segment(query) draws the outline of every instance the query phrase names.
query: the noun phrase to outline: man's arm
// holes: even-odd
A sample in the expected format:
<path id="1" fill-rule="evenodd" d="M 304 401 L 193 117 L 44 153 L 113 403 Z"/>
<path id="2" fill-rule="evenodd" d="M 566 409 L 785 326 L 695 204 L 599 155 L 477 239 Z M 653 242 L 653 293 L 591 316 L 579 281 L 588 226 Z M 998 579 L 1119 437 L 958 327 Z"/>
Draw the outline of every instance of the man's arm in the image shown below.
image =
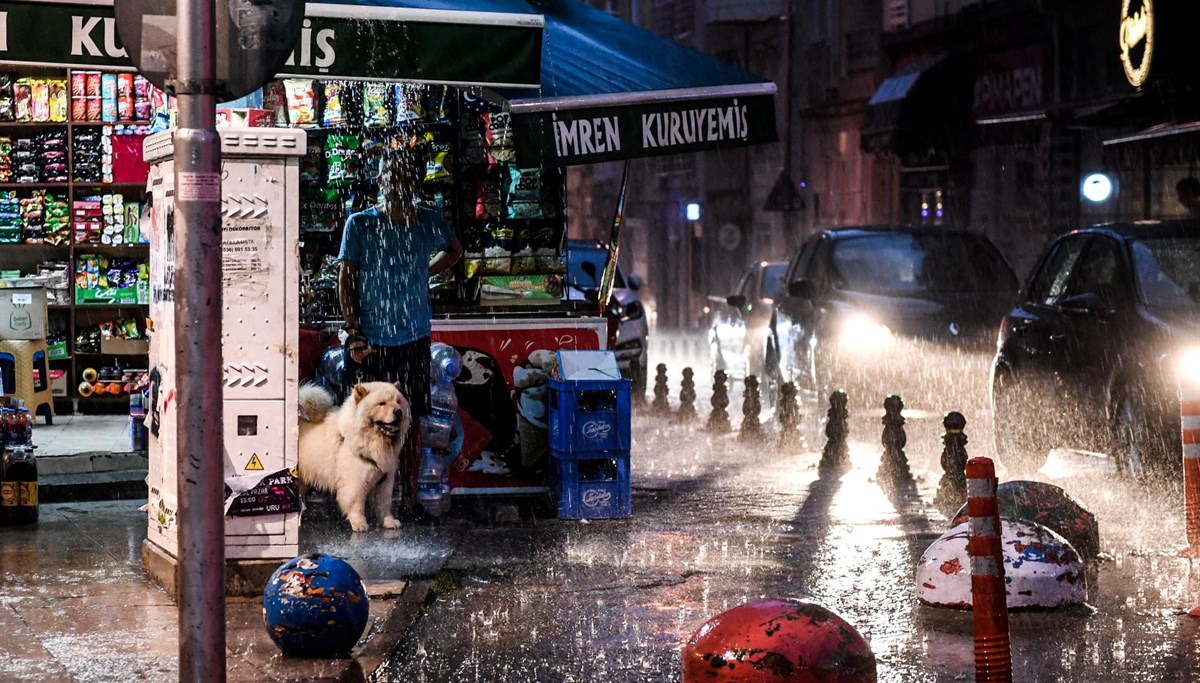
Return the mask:
<path id="1" fill-rule="evenodd" d="M 458 238 L 454 237 L 450 241 L 445 248 L 436 255 L 429 263 L 429 276 L 431 277 L 441 273 L 455 264 L 461 257 L 463 253 L 463 248 Z"/>
<path id="2" fill-rule="evenodd" d="M 359 323 L 357 293 L 358 263 L 353 261 L 342 260 L 339 265 L 338 290 L 338 297 L 346 327 L 358 328 Z"/>

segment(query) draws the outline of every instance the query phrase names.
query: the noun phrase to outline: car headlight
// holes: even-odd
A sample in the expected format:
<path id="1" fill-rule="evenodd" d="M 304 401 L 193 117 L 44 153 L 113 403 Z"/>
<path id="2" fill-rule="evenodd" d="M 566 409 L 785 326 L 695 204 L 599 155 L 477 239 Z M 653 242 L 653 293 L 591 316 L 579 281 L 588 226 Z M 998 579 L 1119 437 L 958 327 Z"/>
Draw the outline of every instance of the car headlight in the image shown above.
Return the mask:
<path id="1" fill-rule="evenodd" d="M 894 337 L 891 331 L 887 326 L 877 322 L 864 315 L 855 315 L 846 319 L 840 327 L 837 338 L 839 347 L 848 351 L 859 353 L 873 352 L 888 348 L 894 344 Z"/>
<path id="2" fill-rule="evenodd" d="M 631 320 L 640 318 L 644 316 L 644 310 L 640 302 L 634 301 L 628 304 L 624 309 L 620 317 L 624 320 Z"/>
<path id="3" fill-rule="evenodd" d="M 1176 371 L 1181 383 L 1186 383 L 1196 386 L 1200 386 L 1200 347 L 1189 347 L 1184 349 L 1176 355 Z"/>

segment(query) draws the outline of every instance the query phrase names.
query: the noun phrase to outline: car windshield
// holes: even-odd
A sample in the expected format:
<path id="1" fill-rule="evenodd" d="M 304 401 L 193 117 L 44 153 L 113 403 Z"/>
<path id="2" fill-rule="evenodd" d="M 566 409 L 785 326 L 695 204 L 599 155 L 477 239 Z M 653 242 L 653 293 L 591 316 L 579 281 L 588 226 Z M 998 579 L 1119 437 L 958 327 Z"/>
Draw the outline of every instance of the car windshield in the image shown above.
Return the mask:
<path id="1" fill-rule="evenodd" d="M 1195 309 L 1200 307 L 1200 238 L 1157 238 L 1132 241 L 1131 245 L 1140 295 L 1144 304 L 1151 308 L 1170 309 Z"/>
<path id="2" fill-rule="evenodd" d="M 832 274 L 834 285 L 840 289 L 867 293 L 897 295 L 919 295 L 924 293 L 1016 291 L 1016 277 L 996 250 L 986 240 L 970 235 L 933 233 L 918 235 L 899 233 L 884 233 L 843 239 L 834 242 L 832 254 Z"/>
<path id="3" fill-rule="evenodd" d="M 771 264 L 764 267 L 762 271 L 761 293 L 761 297 L 772 298 L 776 297 L 782 288 L 785 273 L 787 265 L 785 262 L 778 264 Z"/>
<path id="4" fill-rule="evenodd" d="M 576 288 L 584 291 L 598 289 L 603 273 L 608 254 L 607 250 L 603 248 L 589 245 L 585 246 L 572 246 L 567 249 L 567 286 Z M 622 273 L 618 267 L 614 280 L 614 288 L 621 289 L 626 288 Z"/>

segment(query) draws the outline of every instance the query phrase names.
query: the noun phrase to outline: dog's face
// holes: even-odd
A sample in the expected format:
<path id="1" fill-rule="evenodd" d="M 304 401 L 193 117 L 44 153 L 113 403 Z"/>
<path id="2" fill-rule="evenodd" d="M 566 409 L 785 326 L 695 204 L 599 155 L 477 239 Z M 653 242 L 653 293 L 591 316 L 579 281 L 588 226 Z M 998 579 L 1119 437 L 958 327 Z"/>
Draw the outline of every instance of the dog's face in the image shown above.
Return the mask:
<path id="1" fill-rule="evenodd" d="M 369 382 L 356 385 L 351 398 L 354 402 L 356 415 L 361 423 L 377 429 L 390 439 L 407 433 L 410 420 L 410 409 L 408 401 L 401 392 L 398 385 L 385 382 Z"/>

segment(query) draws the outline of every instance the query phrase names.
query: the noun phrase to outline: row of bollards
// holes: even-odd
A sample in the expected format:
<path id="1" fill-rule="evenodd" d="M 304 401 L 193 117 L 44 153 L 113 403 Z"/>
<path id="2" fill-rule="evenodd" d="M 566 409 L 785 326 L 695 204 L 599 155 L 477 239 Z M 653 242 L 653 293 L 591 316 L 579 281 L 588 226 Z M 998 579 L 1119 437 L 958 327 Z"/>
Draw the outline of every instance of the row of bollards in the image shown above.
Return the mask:
<path id="1" fill-rule="evenodd" d="M 941 458 L 943 473 L 934 502 L 934 506 L 949 517 L 966 502 L 966 420 L 960 412 L 949 412 L 943 420 L 943 452 Z M 892 493 L 915 486 L 905 449 L 907 439 L 903 414 L 904 404 L 900 396 L 892 395 L 885 398 L 882 436 L 883 454 L 876 475 L 877 481 Z M 818 469 L 824 475 L 841 475 L 850 469 L 849 448 L 849 412 L 847 395 L 839 390 L 830 395 L 824 430 L 826 439 Z M 695 422 L 699 417 L 693 369 L 683 368 L 678 409 L 673 412 L 670 405 L 667 366 L 660 363 L 656 368 L 651 415 L 670 418 L 677 424 Z M 762 404 L 758 377 L 751 375 L 744 380 L 741 423 L 738 435 L 739 442 L 762 443 L 767 437 L 761 418 Z M 796 386 L 792 383 L 784 383 L 779 387 L 775 414 L 779 426 L 778 445 L 793 446 L 799 443 L 801 417 Z M 729 413 L 728 377 L 723 370 L 716 370 L 714 376 L 711 409 L 705 423 L 705 430 L 715 433 L 727 433 L 733 431 Z"/>

